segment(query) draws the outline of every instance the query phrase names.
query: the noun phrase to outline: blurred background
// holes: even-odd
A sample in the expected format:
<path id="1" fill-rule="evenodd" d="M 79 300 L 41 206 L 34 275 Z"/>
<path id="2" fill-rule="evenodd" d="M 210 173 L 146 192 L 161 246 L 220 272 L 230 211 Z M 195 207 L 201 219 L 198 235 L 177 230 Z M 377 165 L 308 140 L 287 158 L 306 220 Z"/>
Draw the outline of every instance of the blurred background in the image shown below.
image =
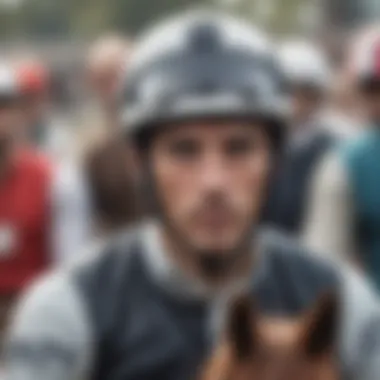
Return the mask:
<path id="1" fill-rule="evenodd" d="M 128 69 L 128 61 L 135 36 L 143 29 L 162 17 L 197 5 L 215 7 L 240 16 L 268 31 L 284 50 L 284 70 L 289 65 L 288 80 L 291 105 L 290 135 L 286 155 L 278 172 L 277 193 L 271 194 L 267 215 L 268 223 L 306 241 L 311 247 L 343 255 L 349 260 L 361 253 L 361 264 L 380 289 L 380 204 L 377 197 L 380 192 L 380 156 L 372 155 L 365 179 L 358 178 L 365 198 L 367 189 L 373 189 L 362 213 L 367 219 L 360 219 L 355 212 L 348 214 L 356 200 L 345 198 L 345 181 L 337 182 L 338 174 L 328 168 L 320 177 L 317 168 L 326 154 L 348 136 L 380 124 L 380 29 L 376 33 L 376 46 L 371 42 L 373 70 L 371 78 L 351 72 L 351 60 L 357 56 L 354 41 L 368 25 L 370 30 L 380 19 L 380 0 L 0 0 L 0 175 L 9 167 L 8 146 L 26 146 L 34 153 L 23 157 L 25 170 L 34 170 L 39 177 L 42 170 L 57 192 L 54 207 L 44 198 L 50 191 L 32 190 L 35 182 L 12 184 L 19 187 L 17 208 L 12 197 L 17 189 L 0 185 L 0 340 L 10 308 L 26 285 L 54 262 L 59 262 L 73 255 L 99 235 L 106 236 L 144 216 L 144 210 L 135 208 L 139 201 L 132 197 L 135 186 L 135 163 L 117 133 L 118 85 Z M 44 215 L 31 223 L 17 220 L 27 217 L 25 199 L 35 208 L 33 215 Z M 352 242 L 353 228 L 360 224 L 362 228 L 355 230 L 362 246 L 353 249 L 357 242 Z M 13 243 L 20 223 L 23 229 L 18 245 Z M 3 74 L 1 60 L 12 71 L 16 66 L 16 73 Z M 379 127 L 370 139 L 380 144 Z M 49 165 L 41 165 L 39 153 L 45 154 Z M 29 240 L 37 235 L 40 239 Z"/>
<path id="2" fill-rule="evenodd" d="M 133 34 L 161 15 L 165 15 L 173 11 L 180 10 L 188 6 L 207 5 L 225 8 L 247 17 L 278 32 L 297 32 L 302 28 L 322 28 L 327 23 L 344 28 L 351 28 L 359 24 L 376 18 L 380 11 L 379 1 L 373 0 L 264 0 L 165 0 L 152 2 L 148 0 L 84 0 L 80 1 L 18 0 L 2 0 L 0 4 L 1 10 L 1 27 L 0 31 L 2 40 L 7 42 L 25 40 L 31 41 L 62 40 L 69 41 L 81 39 L 85 40 L 110 29 L 115 29 Z"/>
<path id="3" fill-rule="evenodd" d="M 159 1 L 141 0 L 68 0 L 64 1 L 42 0 L 0 0 L 0 24 L 1 56 L 15 57 L 29 53 L 43 58 L 55 75 L 56 99 L 63 106 L 75 105 L 81 97 L 78 88 L 73 88 L 71 84 L 76 82 L 75 77 L 89 42 L 105 33 L 120 32 L 132 37 L 155 19 L 190 6 L 207 5 L 225 9 L 249 19 L 271 31 L 277 36 L 305 34 L 331 45 L 340 45 L 341 39 L 358 27 L 378 18 L 380 14 L 380 3 L 375 0 L 198 0 L 163 0 Z M 69 73 L 74 73 L 69 82 L 63 78 Z"/>

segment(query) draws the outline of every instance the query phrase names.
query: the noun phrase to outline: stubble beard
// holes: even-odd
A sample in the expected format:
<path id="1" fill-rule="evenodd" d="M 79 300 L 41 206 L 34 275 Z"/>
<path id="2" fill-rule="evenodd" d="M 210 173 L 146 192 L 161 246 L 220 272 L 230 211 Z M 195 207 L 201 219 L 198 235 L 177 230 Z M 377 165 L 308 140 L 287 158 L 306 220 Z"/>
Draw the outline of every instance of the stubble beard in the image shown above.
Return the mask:
<path id="1" fill-rule="evenodd" d="M 204 249 L 194 246 L 181 232 L 178 228 L 177 228 L 165 218 L 162 222 L 166 242 L 173 260 L 177 261 L 187 271 L 189 271 L 207 285 L 219 285 L 238 274 L 241 269 L 245 270 L 250 258 L 253 247 L 253 236 L 255 228 L 253 226 L 245 230 L 238 242 L 233 248 L 219 249 Z"/>

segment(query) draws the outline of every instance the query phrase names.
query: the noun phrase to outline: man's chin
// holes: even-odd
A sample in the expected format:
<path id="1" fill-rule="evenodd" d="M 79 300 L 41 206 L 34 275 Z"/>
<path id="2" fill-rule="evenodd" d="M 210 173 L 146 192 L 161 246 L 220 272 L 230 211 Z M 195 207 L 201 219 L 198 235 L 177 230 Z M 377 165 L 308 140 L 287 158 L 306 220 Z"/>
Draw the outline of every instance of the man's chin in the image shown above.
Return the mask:
<path id="1" fill-rule="evenodd" d="M 198 252 L 201 254 L 209 256 L 223 257 L 231 255 L 231 254 L 237 250 L 238 250 L 239 245 L 237 244 L 205 244 L 207 245 L 201 244 L 194 244 L 193 247 L 194 251 Z"/>
<path id="2" fill-rule="evenodd" d="M 235 260 L 239 253 L 241 246 L 239 243 L 219 239 L 217 240 L 211 239 L 213 240 L 200 240 L 191 244 L 193 248 L 193 254 L 197 261 L 199 268 L 205 277 L 211 278 L 217 278 L 226 274 Z"/>
<path id="3" fill-rule="evenodd" d="M 170 225 L 169 234 L 176 244 L 178 249 L 188 255 L 192 256 L 199 268 L 205 277 L 217 279 L 223 276 L 230 271 L 237 258 L 241 257 L 241 254 L 247 250 L 247 245 L 251 238 L 251 231 L 250 229 L 241 234 L 230 233 L 226 232 L 222 234 L 210 234 L 205 231 L 182 231 Z"/>
<path id="4" fill-rule="evenodd" d="M 235 256 L 231 255 L 223 255 L 206 252 L 201 253 L 203 254 L 198 254 L 197 260 L 197 264 L 200 271 L 204 277 L 210 280 L 216 280 L 225 276 L 231 269 L 235 260 Z"/>
<path id="5" fill-rule="evenodd" d="M 193 239 L 193 246 L 199 251 L 208 252 L 216 254 L 225 255 L 229 252 L 234 251 L 241 245 L 242 238 L 238 239 L 234 238 L 229 239 L 222 235 L 207 237 L 205 238 Z"/>

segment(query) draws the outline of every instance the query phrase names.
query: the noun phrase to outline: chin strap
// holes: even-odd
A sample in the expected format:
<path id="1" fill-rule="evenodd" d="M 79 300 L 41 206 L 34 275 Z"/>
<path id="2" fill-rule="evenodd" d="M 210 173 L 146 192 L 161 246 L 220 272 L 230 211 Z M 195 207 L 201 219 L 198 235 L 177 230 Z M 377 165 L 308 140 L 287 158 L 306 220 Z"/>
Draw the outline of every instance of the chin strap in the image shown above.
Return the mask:
<path id="1" fill-rule="evenodd" d="M 234 260 L 235 262 L 235 257 L 230 257 L 230 255 L 225 255 L 227 256 L 216 254 L 200 254 L 198 260 L 198 265 L 202 275 L 212 280 L 226 275 L 233 265 Z"/>

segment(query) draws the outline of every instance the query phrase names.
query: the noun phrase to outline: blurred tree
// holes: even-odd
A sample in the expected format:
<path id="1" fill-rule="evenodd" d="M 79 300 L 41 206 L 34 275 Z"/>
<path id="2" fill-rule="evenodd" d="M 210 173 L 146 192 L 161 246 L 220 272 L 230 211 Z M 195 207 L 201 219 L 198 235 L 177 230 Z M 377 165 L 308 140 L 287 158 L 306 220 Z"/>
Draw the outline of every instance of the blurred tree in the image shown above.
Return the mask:
<path id="1" fill-rule="evenodd" d="M 181 10 L 185 9 L 191 6 L 195 6 L 209 3 L 211 1 L 205 0 L 162 0 L 158 1 L 146 0 L 111 0 L 114 4 L 113 24 L 118 28 L 128 33 L 132 33 L 133 34 L 153 21 L 161 18 L 165 15 Z"/>
<path id="2" fill-rule="evenodd" d="M 6 37 L 14 33 L 15 24 L 14 21 L 16 17 L 15 16 L 12 12 L 6 9 L 1 9 L 0 12 L 0 36 L 2 36 Z"/>
<path id="3" fill-rule="evenodd" d="M 364 12 L 364 8 L 373 9 L 376 4 L 380 4 L 379 0 L 0 0 L 0 37 L 24 36 L 29 39 L 36 38 L 79 37 L 92 37 L 105 31 L 118 30 L 133 34 L 154 20 L 173 12 L 192 6 L 210 4 L 228 9 L 237 13 L 278 33 L 295 32 L 301 27 L 310 27 L 312 20 L 307 7 L 314 4 L 323 8 L 332 14 L 327 5 L 339 2 L 345 11 L 351 4 L 352 11 L 350 15 L 360 9 L 365 17 L 375 12 Z M 342 10 L 338 15 L 345 14 Z"/>
<path id="4" fill-rule="evenodd" d="M 310 0 L 215 0 L 215 3 L 226 9 L 241 15 L 262 26 L 277 33 L 281 34 L 285 32 L 293 32 L 299 27 L 302 22 L 301 18 L 303 17 L 301 10 L 302 10 L 309 4 Z"/>
<path id="5" fill-rule="evenodd" d="M 74 37 L 91 37 L 97 34 L 101 33 L 110 29 L 114 29 L 114 25 L 112 25 L 112 18 L 115 11 L 114 9 L 113 0 L 65 0 L 69 3 L 70 21 L 70 34 Z"/>
<path id="6" fill-rule="evenodd" d="M 0 36 L 16 35 L 31 38 L 52 38 L 69 36 L 80 37 L 93 36 L 108 30 L 121 30 L 132 34 L 138 31 L 149 22 L 174 11 L 199 4 L 205 4 L 211 0 L 161 0 L 157 1 L 147 0 L 29 0 L 24 2 L 12 14 L 11 19 L 8 12 L 2 12 L 0 1 Z"/>
<path id="7" fill-rule="evenodd" d="M 69 29 L 69 24 L 70 10 L 66 1 L 36 0 L 28 0 L 23 3 L 19 10 L 19 33 L 26 37 L 37 38 L 41 38 L 45 36 L 55 37 L 67 34 Z"/>

